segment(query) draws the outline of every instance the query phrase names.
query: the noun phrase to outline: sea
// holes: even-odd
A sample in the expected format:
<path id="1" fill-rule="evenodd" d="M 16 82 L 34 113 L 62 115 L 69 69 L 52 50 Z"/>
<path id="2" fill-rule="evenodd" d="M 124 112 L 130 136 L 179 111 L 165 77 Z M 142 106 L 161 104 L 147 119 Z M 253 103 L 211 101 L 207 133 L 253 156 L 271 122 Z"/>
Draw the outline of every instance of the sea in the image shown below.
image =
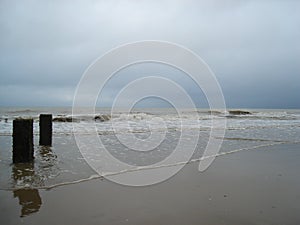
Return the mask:
<path id="1" fill-rule="evenodd" d="M 71 107 L 1 107 L 0 112 L 0 190 L 16 190 L 24 188 L 37 189 L 50 189 L 59 186 L 72 184 L 94 179 L 104 179 L 106 176 L 100 174 L 89 164 L 79 148 L 74 135 L 74 127 L 80 127 L 80 135 L 87 138 L 96 133 L 110 154 L 118 160 L 134 166 L 138 169 L 148 169 L 170 156 L 173 152 L 182 136 L 182 131 L 191 134 L 198 134 L 196 145 L 193 152 L 188 158 L 184 157 L 175 163 L 187 163 L 201 160 L 208 144 L 210 138 L 222 140 L 220 150 L 213 156 L 220 157 L 242 151 L 249 151 L 267 146 L 300 143 L 300 109 L 228 109 L 224 110 L 192 109 L 176 110 L 172 108 L 134 108 L 129 113 L 125 110 L 120 109 L 112 113 L 110 108 L 96 108 L 94 113 L 90 114 L 81 113 L 73 114 Z M 13 119 L 20 118 L 32 118 L 34 122 L 34 142 L 35 158 L 33 163 L 13 165 L 12 160 L 12 141 Z M 39 114 L 53 114 L 53 140 L 52 146 L 39 146 Z M 163 139 L 151 149 L 144 145 L 136 145 L 133 150 L 121 141 L 131 140 L 132 135 L 139 140 L 146 140 L 154 134 L 163 134 Z M 212 137 L 213 121 L 218 121 L 225 125 L 225 131 L 224 135 Z M 124 174 L 124 169 L 119 171 L 113 170 L 114 174 L 119 172 Z M 187 138 L 187 143 L 194 141 Z M 91 149 L 96 144 L 91 143 Z M 159 166 L 173 166 L 171 165 L 163 165 Z"/>

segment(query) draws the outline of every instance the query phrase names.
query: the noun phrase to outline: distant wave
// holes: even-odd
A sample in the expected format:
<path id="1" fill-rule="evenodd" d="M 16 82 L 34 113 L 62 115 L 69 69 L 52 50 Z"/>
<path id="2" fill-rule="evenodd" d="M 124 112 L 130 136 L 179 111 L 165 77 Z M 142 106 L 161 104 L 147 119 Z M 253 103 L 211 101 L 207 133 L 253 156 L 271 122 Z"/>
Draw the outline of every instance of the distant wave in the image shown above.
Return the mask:
<path id="1" fill-rule="evenodd" d="M 19 109 L 15 110 L 10 110 L 5 112 L 10 113 L 15 113 L 13 114 L 17 113 L 21 113 L 19 114 L 24 113 L 37 113 L 38 111 L 37 110 L 29 109 L 22 109 L 18 110 Z"/>

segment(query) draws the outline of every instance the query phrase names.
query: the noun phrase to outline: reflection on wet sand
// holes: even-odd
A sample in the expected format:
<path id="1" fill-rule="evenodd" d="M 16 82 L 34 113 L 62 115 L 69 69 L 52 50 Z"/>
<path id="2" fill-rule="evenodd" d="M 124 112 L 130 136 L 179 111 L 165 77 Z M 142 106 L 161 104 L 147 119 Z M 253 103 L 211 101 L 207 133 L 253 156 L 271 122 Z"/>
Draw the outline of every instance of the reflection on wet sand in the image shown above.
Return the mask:
<path id="1" fill-rule="evenodd" d="M 19 198 L 19 204 L 22 206 L 20 218 L 39 211 L 42 204 L 42 200 L 39 194 L 39 190 L 31 187 L 44 186 L 44 181 L 47 177 L 47 173 L 53 168 L 56 163 L 57 156 L 52 151 L 51 147 L 45 146 L 39 146 L 35 156 L 35 163 L 24 163 L 14 164 L 12 168 L 12 176 L 14 184 L 13 186 L 17 189 L 13 191 L 14 198 Z"/>
<path id="2" fill-rule="evenodd" d="M 38 212 L 42 204 L 42 202 L 41 198 L 37 189 L 21 189 L 13 191 L 14 195 L 14 197 L 18 197 L 19 201 L 19 204 L 22 206 L 20 218 L 28 215 L 32 213 Z"/>
<path id="3" fill-rule="evenodd" d="M 38 152 L 37 158 L 42 162 L 46 163 L 48 167 L 52 167 L 56 163 L 57 157 L 52 150 L 52 148 L 48 146 L 39 146 L 38 150 L 37 154 Z"/>
<path id="4" fill-rule="evenodd" d="M 35 212 L 38 212 L 42 204 L 42 202 L 38 189 L 24 188 L 21 189 L 13 190 L 13 194 L 14 198 L 18 197 L 19 201 L 19 204 L 22 206 L 21 213 L 20 217 L 23 217 Z M 30 187 L 30 184 L 32 184 L 34 177 L 34 164 L 32 163 L 23 163 L 21 164 L 17 164 L 13 165 L 12 172 L 13 179 L 17 187 L 20 184 L 24 185 L 25 187 L 28 186 Z"/>

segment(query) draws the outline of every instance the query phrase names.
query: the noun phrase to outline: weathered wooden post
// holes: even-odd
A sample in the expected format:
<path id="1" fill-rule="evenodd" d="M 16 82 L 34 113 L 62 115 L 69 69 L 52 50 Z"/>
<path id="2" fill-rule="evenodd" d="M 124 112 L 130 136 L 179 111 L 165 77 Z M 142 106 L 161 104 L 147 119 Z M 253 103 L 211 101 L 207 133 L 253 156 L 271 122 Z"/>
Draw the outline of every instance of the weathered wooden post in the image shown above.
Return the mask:
<path id="1" fill-rule="evenodd" d="M 33 161 L 34 157 L 33 136 L 33 119 L 26 119 L 18 118 L 14 120 L 13 121 L 13 163 L 24 163 Z"/>
<path id="2" fill-rule="evenodd" d="M 39 121 L 40 135 L 39 144 L 42 145 L 47 146 L 51 146 L 52 144 L 52 114 L 40 114 Z"/>

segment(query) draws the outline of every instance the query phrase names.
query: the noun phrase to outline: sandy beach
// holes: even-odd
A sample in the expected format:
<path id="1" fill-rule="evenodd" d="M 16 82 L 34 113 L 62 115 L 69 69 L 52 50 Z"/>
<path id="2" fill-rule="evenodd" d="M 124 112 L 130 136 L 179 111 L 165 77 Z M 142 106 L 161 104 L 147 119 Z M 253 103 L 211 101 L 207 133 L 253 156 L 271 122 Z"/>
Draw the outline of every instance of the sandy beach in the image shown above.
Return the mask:
<path id="1" fill-rule="evenodd" d="M 57 187 L 47 190 L 28 190 L 31 194 L 24 192 L 22 203 L 22 193 L 18 198 L 13 191 L 1 190 L 0 219 L 1 224 L 78 224 L 204 224 L 208 225 L 233 224 L 291 224 L 299 224 L 300 177 L 299 173 L 300 165 L 298 161 L 300 154 L 299 150 L 300 144 L 280 144 L 272 146 L 239 152 L 218 157 L 209 169 L 201 174 L 198 170 L 198 162 L 190 163 L 181 171 L 173 177 L 162 183 L 145 187 L 131 187 L 119 185 L 105 179 L 94 179 L 89 181 Z M 22 209 L 25 213 L 27 208 L 27 212 L 22 217 Z"/>

